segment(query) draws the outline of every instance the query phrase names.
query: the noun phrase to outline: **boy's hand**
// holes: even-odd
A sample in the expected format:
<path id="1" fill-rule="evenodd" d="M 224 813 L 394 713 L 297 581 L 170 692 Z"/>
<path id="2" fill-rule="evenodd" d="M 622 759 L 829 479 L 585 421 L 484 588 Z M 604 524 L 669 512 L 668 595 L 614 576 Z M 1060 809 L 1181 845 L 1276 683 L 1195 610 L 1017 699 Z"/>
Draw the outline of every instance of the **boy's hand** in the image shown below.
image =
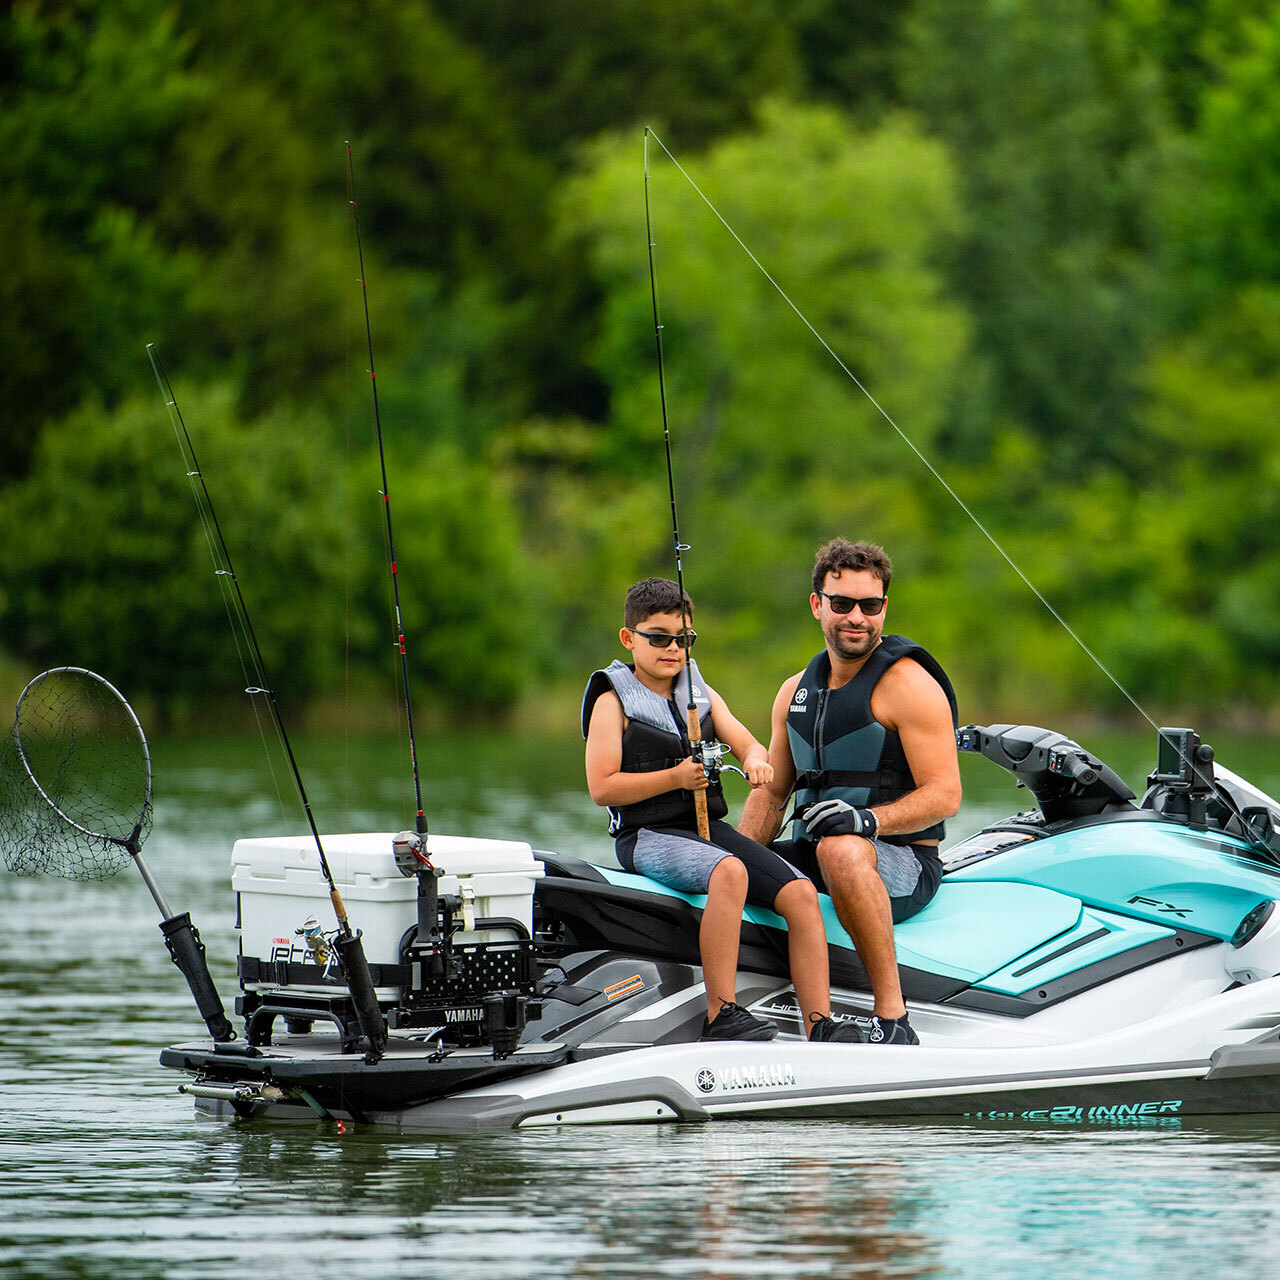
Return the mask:
<path id="1" fill-rule="evenodd" d="M 770 784 L 774 777 L 774 771 L 765 754 L 757 755 L 753 754 L 743 762 L 743 769 L 752 788 Z"/>
<path id="2" fill-rule="evenodd" d="M 706 790 L 710 785 L 703 765 L 692 757 L 687 757 L 672 769 L 673 779 L 677 787 L 686 790 L 695 791 Z"/>

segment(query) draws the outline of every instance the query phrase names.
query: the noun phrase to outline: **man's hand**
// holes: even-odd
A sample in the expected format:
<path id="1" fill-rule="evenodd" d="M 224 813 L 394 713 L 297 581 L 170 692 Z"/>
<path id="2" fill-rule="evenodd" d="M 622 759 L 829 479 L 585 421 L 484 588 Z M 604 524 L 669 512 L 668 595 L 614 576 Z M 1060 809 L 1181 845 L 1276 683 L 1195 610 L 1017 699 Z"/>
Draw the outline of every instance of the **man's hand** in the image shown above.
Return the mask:
<path id="1" fill-rule="evenodd" d="M 877 834 L 879 827 L 877 816 L 872 809 L 855 807 L 840 799 L 828 799 L 811 806 L 805 813 L 805 829 L 810 838 L 816 841 L 828 836 L 845 835 L 858 835 L 871 839 Z"/>

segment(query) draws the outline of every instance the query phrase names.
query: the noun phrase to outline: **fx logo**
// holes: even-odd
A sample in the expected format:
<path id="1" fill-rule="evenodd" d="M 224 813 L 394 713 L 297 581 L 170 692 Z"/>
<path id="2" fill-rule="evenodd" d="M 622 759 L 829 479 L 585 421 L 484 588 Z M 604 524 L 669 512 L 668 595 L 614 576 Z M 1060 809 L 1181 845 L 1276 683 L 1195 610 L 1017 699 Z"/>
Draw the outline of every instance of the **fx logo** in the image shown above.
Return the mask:
<path id="1" fill-rule="evenodd" d="M 1140 905 L 1157 909 L 1160 913 L 1176 915 L 1180 918 L 1184 918 L 1190 914 L 1190 909 L 1179 908 L 1171 904 L 1139 895 L 1136 895 L 1127 900 L 1129 905 Z"/>

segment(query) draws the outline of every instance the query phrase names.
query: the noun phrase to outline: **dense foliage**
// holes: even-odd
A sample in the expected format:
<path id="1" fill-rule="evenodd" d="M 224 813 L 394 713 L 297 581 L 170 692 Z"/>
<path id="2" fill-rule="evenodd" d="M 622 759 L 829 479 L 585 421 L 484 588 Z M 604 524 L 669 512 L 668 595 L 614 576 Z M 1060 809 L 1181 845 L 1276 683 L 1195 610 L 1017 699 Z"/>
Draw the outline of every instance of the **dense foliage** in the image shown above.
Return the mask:
<path id="1" fill-rule="evenodd" d="M 883 541 L 898 564 L 891 624 L 931 646 L 954 672 L 968 715 L 1131 714 L 1271 715 L 1280 697 L 1280 4 L 1270 0 L 907 0 L 639 0 L 621 7 L 576 0 L 271 1 L 15 0 L 0 19 L 0 404 L 0 645 L 17 675 L 63 660 L 92 666 L 181 716 L 239 688 L 239 668 L 178 452 L 143 349 L 156 340 L 175 378 L 281 694 L 298 701 L 333 700 L 352 688 L 394 702 L 388 581 L 344 143 L 353 151 L 406 623 L 421 701 L 484 715 L 551 694 L 572 714 L 572 685 L 613 651 L 621 593 L 634 577 L 670 571 L 670 531 L 645 232 L 646 154 L 681 526 L 708 672 L 761 727 L 766 693 L 816 646 L 805 600 L 812 548 L 835 532 Z M 1036 599 L 993 539 L 1045 597 Z"/>

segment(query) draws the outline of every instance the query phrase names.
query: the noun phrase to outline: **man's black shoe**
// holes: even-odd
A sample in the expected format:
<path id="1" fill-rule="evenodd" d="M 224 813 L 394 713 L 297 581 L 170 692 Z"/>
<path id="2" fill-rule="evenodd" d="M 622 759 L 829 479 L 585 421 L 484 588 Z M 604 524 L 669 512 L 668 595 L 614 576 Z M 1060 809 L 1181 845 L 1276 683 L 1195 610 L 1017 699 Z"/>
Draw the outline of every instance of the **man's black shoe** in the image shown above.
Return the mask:
<path id="1" fill-rule="evenodd" d="M 898 1019 L 888 1019 L 875 1016 L 871 1017 L 867 1037 L 868 1043 L 891 1045 L 919 1045 L 919 1038 L 909 1024 L 908 1017 L 905 1015 Z"/>
<path id="2" fill-rule="evenodd" d="M 854 1021 L 850 1020 L 838 1021 L 830 1016 L 823 1017 L 812 1014 L 808 1037 L 811 1042 L 867 1043 L 867 1032 Z"/>
<path id="3" fill-rule="evenodd" d="M 773 1023 L 757 1018 L 739 1004 L 723 1001 L 720 1012 L 713 1021 L 704 1020 L 700 1040 L 740 1040 L 759 1041 L 772 1040 L 778 1033 L 777 1028 Z"/>

